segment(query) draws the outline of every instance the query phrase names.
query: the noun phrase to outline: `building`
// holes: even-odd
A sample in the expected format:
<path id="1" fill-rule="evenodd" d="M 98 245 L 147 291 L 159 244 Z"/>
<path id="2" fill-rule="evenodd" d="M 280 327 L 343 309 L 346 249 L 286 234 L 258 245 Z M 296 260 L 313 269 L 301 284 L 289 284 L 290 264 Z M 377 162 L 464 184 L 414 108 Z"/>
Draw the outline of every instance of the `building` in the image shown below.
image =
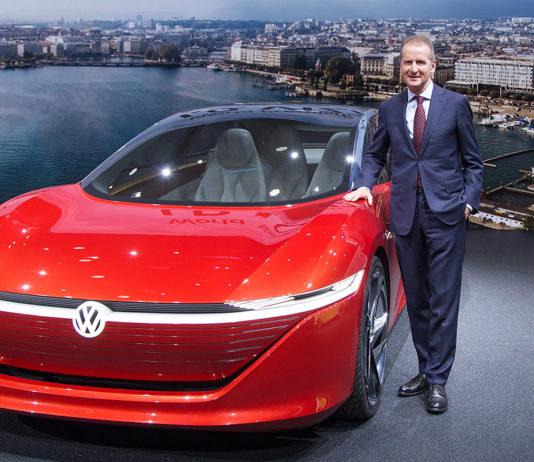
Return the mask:
<path id="1" fill-rule="evenodd" d="M 517 25 L 524 25 L 534 23 L 534 17 L 513 17 L 512 20 L 512 24 Z"/>
<path id="2" fill-rule="evenodd" d="M 454 65 L 444 65 L 438 64 L 436 67 L 433 80 L 439 85 L 443 86 L 448 81 L 454 80 L 455 76 L 455 69 Z"/>
<path id="3" fill-rule="evenodd" d="M 100 54 L 101 52 L 102 44 L 101 40 L 92 40 L 90 43 L 91 54 Z"/>
<path id="4" fill-rule="evenodd" d="M 265 34 L 276 34 L 283 30 L 283 28 L 275 24 L 265 24 L 264 29 Z"/>
<path id="5" fill-rule="evenodd" d="M 145 29 L 153 30 L 155 27 L 155 21 L 152 19 L 143 19 L 142 22 L 142 28 Z"/>
<path id="6" fill-rule="evenodd" d="M 384 63 L 384 72 L 388 77 L 396 79 L 400 79 L 400 53 L 394 52 L 386 55 Z"/>
<path id="7" fill-rule="evenodd" d="M 279 67 L 288 69 L 297 67 L 294 65 L 300 57 L 304 56 L 306 68 L 310 68 L 314 66 L 316 61 L 311 48 L 299 47 L 285 47 L 279 49 L 280 59 L 280 63 Z"/>
<path id="8" fill-rule="evenodd" d="M 16 43 L 12 43 L 5 41 L 0 41 L 0 58 L 13 58 L 17 56 L 18 51 L 18 47 Z"/>
<path id="9" fill-rule="evenodd" d="M 363 56 L 361 60 L 361 73 L 365 75 L 384 75 L 385 54 L 380 54 L 370 53 Z"/>
<path id="10" fill-rule="evenodd" d="M 17 45 L 17 55 L 22 57 L 26 54 L 33 55 L 37 55 L 46 54 L 48 51 L 48 47 L 42 43 L 32 42 L 24 42 Z"/>
<path id="11" fill-rule="evenodd" d="M 319 58 L 321 62 L 326 64 L 331 58 L 336 57 L 342 57 L 348 59 L 351 57 L 350 50 L 344 47 L 316 47 L 310 63 L 309 68 L 313 67 Z"/>
<path id="12" fill-rule="evenodd" d="M 60 58 L 65 56 L 64 47 L 65 46 L 61 43 L 54 43 L 50 44 L 50 53 L 55 57 Z"/>
<path id="13" fill-rule="evenodd" d="M 233 44 L 230 51 L 230 60 L 263 66 L 287 68 L 294 68 L 297 60 L 303 56 L 305 59 L 305 67 L 311 69 L 316 65 L 318 58 L 321 63 L 327 63 L 332 57 L 341 56 L 350 59 L 350 51 L 344 47 L 284 47 L 262 46 L 246 44 L 240 41 Z"/>
<path id="14" fill-rule="evenodd" d="M 110 41 L 110 47 L 112 51 L 112 52 L 121 53 L 124 51 L 124 41 L 122 37 L 112 37 Z"/>
<path id="15" fill-rule="evenodd" d="M 143 55 L 147 48 L 147 41 L 139 37 L 131 37 L 123 41 L 123 49 L 124 53 L 127 53 L 133 55 Z"/>
<path id="16" fill-rule="evenodd" d="M 382 53 L 369 53 L 364 55 L 361 60 L 361 72 L 365 75 L 384 75 L 393 78 L 399 78 L 400 73 L 399 69 L 400 57 L 400 53 L 396 52 L 386 54 Z"/>
<path id="17" fill-rule="evenodd" d="M 237 41 L 232 44 L 230 50 L 230 60 L 233 61 L 242 61 L 241 56 L 241 50 L 243 46 L 243 44 L 241 41 Z"/>
<path id="18" fill-rule="evenodd" d="M 203 47 L 196 46 L 192 46 L 184 49 L 181 55 L 184 63 L 189 64 L 206 64 L 210 62 L 208 49 Z"/>
<path id="19" fill-rule="evenodd" d="M 100 44 L 100 53 L 103 55 L 110 55 L 112 51 L 109 41 L 102 41 Z"/>
<path id="20" fill-rule="evenodd" d="M 90 44 L 87 42 L 68 42 L 63 45 L 64 47 L 64 53 L 66 56 L 77 55 L 86 55 L 91 53 Z"/>
<path id="21" fill-rule="evenodd" d="M 477 58 L 460 59 L 455 66 L 455 81 L 462 84 L 469 84 L 476 85 L 480 84 L 498 86 L 504 89 L 527 91 L 534 91 L 534 60 L 509 60 Z"/>
<path id="22" fill-rule="evenodd" d="M 155 31 L 158 33 L 166 33 L 170 32 L 170 26 L 168 25 L 157 22 L 155 26 Z"/>

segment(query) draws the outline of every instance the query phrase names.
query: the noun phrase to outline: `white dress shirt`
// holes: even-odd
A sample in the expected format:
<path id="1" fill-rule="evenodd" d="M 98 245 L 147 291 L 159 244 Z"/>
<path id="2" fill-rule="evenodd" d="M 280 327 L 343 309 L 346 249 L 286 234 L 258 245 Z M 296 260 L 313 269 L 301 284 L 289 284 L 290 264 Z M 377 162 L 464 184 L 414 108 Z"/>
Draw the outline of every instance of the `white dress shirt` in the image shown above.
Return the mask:
<path id="1" fill-rule="evenodd" d="M 417 106 L 417 102 L 413 97 L 418 95 L 412 93 L 408 88 L 408 101 L 406 109 L 406 122 L 410 137 L 413 141 L 413 132 L 415 113 Z M 425 98 L 423 102 L 423 107 L 425 111 L 425 118 L 428 119 L 428 115 L 430 106 L 430 102 L 434 85 L 431 79 L 428 87 L 419 95 Z"/>

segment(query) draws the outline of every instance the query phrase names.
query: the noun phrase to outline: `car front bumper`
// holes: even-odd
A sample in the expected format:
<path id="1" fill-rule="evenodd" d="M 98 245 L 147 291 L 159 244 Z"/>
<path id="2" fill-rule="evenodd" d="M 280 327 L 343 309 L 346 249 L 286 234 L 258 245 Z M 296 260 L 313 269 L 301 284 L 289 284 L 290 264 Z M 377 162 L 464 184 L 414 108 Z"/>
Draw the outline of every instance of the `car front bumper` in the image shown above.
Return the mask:
<path id="1" fill-rule="evenodd" d="M 335 411 L 352 391 L 363 294 L 358 292 L 334 304 L 318 310 L 308 315 L 294 326 L 230 382 L 218 390 L 186 392 L 159 392 L 67 385 L 26 379 L 0 374 L 0 409 L 62 418 L 130 424 L 147 424 L 206 429 L 271 430 L 308 426 L 322 420 Z"/>

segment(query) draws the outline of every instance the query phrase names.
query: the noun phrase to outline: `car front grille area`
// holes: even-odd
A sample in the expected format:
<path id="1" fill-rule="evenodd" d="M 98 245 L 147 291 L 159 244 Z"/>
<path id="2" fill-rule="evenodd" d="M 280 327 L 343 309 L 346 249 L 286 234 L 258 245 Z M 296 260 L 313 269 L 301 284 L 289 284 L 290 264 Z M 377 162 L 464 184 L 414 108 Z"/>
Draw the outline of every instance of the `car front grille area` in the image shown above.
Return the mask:
<path id="1" fill-rule="evenodd" d="M 260 356 L 303 318 L 304 314 L 290 315 L 273 318 L 224 323 L 225 314 L 215 315 L 221 322 L 202 324 L 158 324 L 119 322 L 108 322 L 103 332 L 96 338 L 84 338 L 74 330 L 72 319 L 45 317 L 0 311 L 0 373 L 9 376 L 62 384 L 124 389 L 185 391 L 190 390 L 211 390 L 219 388 L 228 383 Z"/>

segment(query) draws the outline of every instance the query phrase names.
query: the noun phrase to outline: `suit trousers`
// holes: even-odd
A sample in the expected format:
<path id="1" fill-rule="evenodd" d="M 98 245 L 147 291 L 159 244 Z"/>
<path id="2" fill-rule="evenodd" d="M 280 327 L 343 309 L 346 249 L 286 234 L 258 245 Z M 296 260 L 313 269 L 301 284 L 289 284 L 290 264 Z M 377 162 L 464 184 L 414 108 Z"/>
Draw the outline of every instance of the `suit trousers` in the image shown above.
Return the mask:
<path id="1" fill-rule="evenodd" d="M 424 195 L 419 195 L 417 199 L 413 223 L 410 232 L 406 235 L 395 235 L 396 248 L 405 290 L 412 337 L 417 354 L 419 365 L 419 372 L 426 374 L 428 382 L 445 385 L 453 363 L 456 349 L 456 337 L 462 274 L 462 268 L 465 250 L 466 222 L 462 221 L 451 226 L 444 223 L 436 217 L 430 209 Z"/>

